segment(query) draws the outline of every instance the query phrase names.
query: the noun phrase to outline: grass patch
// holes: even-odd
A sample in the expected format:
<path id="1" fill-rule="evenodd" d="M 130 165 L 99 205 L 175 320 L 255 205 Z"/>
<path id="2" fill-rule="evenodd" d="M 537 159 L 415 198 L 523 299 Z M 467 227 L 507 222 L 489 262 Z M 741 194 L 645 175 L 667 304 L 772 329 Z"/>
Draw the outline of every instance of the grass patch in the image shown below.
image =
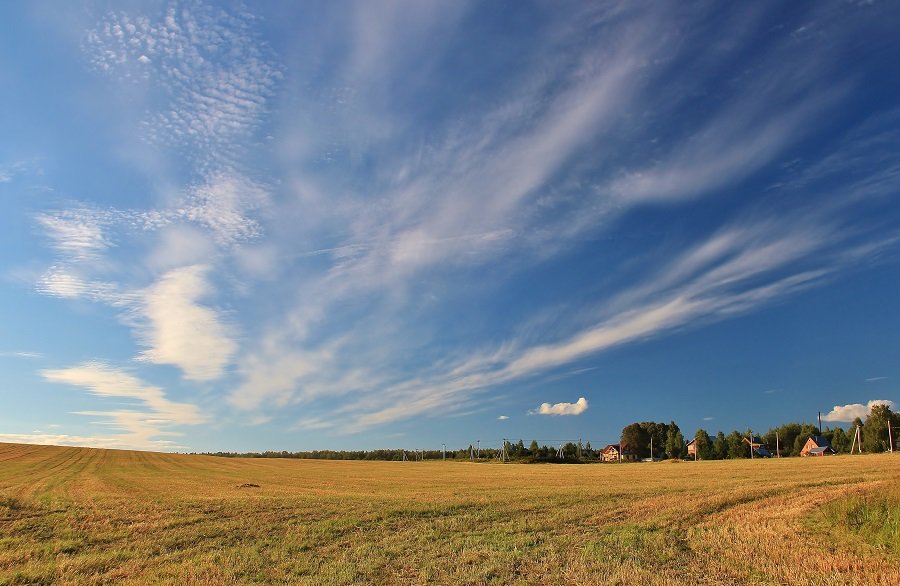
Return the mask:
<path id="1" fill-rule="evenodd" d="M 900 558 L 900 489 L 891 487 L 886 493 L 881 491 L 863 495 L 856 495 L 839 499 L 825 505 L 820 513 L 835 539 L 854 538 L 876 548 L 885 550 Z"/>

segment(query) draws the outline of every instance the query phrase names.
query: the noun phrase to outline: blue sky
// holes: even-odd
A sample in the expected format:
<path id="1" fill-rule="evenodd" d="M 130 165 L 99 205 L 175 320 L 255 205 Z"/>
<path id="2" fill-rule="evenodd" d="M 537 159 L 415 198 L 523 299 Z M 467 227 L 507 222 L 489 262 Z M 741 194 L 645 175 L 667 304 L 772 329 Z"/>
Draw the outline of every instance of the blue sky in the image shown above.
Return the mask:
<path id="1" fill-rule="evenodd" d="M 694 3 L 480 2 L 315 2 L 225 3 L 137 2 L 0 2 L 0 380 L 0 441 L 172 450 L 236 450 L 460 446 L 509 438 L 611 442 L 630 421 L 674 419 L 685 430 L 764 429 L 789 420 L 813 421 L 820 410 L 835 424 L 851 420 L 873 401 L 898 401 L 900 376 L 900 205 L 900 10 L 889 2 Z"/>

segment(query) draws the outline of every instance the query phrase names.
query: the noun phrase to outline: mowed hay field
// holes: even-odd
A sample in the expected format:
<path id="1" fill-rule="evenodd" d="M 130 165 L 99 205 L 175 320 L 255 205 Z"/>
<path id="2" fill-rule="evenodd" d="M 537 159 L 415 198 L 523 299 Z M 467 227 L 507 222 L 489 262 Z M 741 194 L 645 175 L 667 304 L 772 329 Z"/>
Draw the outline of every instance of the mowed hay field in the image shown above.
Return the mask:
<path id="1" fill-rule="evenodd" d="M 454 462 L 388 462 L 238 459 L 156 453 L 0 444 L 0 584 L 641 584 L 656 585 L 801 584 L 805 585 L 900 584 L 900 455 L 840 456 L 833 458 L 590 465 L 536 465 Z"/>

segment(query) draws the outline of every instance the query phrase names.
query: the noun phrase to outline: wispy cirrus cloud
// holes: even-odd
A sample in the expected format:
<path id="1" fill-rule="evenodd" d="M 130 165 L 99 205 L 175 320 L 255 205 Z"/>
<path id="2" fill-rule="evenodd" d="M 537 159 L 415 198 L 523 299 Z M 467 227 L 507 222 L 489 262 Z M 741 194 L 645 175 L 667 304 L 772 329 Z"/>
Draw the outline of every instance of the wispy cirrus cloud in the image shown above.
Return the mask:
<path id="1" fill-rule="evenodd" d="M 892 245 L 891 238 L 865 243 L 865 232 L 844 219 L 846 193 L 859 187 L 859 176 L 830 186 L 818 195 L 824 209 L 812 212 L 806 205 L 782 217 L 745 206 L 711 230 L 705 225 L 695 245 L 653 252 L 654 264 L 599 305 L 573 308 L 592 317 L 562 335 L 545 333 L 538 342 L 514 332 L 474 353 L 414 367 L 351 344 L 333 344 L 359 328 L 342 321 L 337 306 L 374 306 L 392 325 L 366 323 L 387 333 L 378 344 L 396 344 L 395 355 L 403 356 L 401 337 L 424 329 L 402 315 L 414 305 L 421 283 L 488 267 L 508 275 L 584 247 L 585 240 L 613 233 L 636 212 L 705 197 L 724 199 L 762 171 L 770 172 L 794 146 L 815 132 L 810 121 L 838 107 L 856 85 L 851 77 L 834 82 L 829 60 L 811 43 L 789 37 L 747 57 L 730 33 L 745 33 L 746 25 L 769 26 L 757 10 L 753 19 L 735 18 L 722 33 L 697 25 L 704 11 L 674 10 L 665 17 L 622 6 L 569 18 L 553 16 L 547 26 L 558 33 L 536 38 L 534 70 L 502 84 L 481 109 L 430 122 L 431 136 L 410 141 L 409 123 L 377 124 L 398 115 L 383 103 L 356 99 L 402 83 L 390 63 L 355 58 L 335 65 L 343 92 L 328 94 L 329 103 L 303 102 L 322 118 L 301 118 L 283 141 L 282 155 L 289 166 L 305 170 L 292 175 L 300 212 L 286 214 L 297 233 L 324 241 L 319 247 L 304 241 L 293 264 L 314 256 L 326 269 L 307 272 L 296 283 L 298 301 L 285 320 L 281 315 L 239 360 L 243 381 L 229 395 L 233 406 L 256 410 L 268 404 L 317 403 L 325 391 L 352 398 L 336 410 L 323 407 L 321 415 L 355 430 L 450 408 L 462 398 L 511 381 L 540 374 L 606 350 L 747 312 L 822 284 Z M 342 170 L 355 170 L 353 152 L 368 146 L 366 195 L 354 193 L 355 185 L 336 182 L 326 166 L 340 160 Z M 415 19 L 415 31 L 397 31 L 397 46 L 380 36 L 378 54 L 390 54 L 402 44 L 425 38 L 438 19 Z M 738 60 L 742 69 L 699 111 L 695 104 L 710 75 L 725 75 Z M 365 373 L 346 385 L 332 385 L 334 369 Z M 349 33 L 351 56 L 368 43 L 365 33 Z M 802 198 L 804 186 L 784 185 L 783 198 Z M 347 116 L 355 123 L 346 137 L 321 127 L 344 128 Z M 799 57 L 809 64 L 800 76 L 787 64 Z M 703 64 L 688 77 L 680 74 L 684 62 Z M 670 17 L 684 24 L 684 36 L 673 35 Z M 677 72 L 680 92 L 662 91 Z M 836 27 L 835 52 L 849 39 Z M 661 125 L 684 114 L 692 123 Z M 279 246 L 295 244 L 288 235 Z M 325 133 L 328 143 L 314 142 Z"/>
<path id="2" fill-rule="evenodd" d="M 200 298 L 211 299 L 218 293 L 209 276 L 222 268 L 244 243 L 260 238 L 264 230 L 253 215 L 269 205 L 268 189 L 248 177 L 241 159 L 268 110 L 267 104 L 281 75 L 266 44 L 256 37 L 253 17 L 243 9 L 194 2 L 183 5 L 168 3 L 156 17 L 128 15 L 125 11 L 110 12 L 84 39 L 83 47 L 96 69 L 123 82 L 138 84 L 147 103 L 146 114 L 138 126 L 147 143 L 187 161 L 192 180 L 159 196 L 159 206 L 142 209 L 93 208 L 83 205 L 37 214 L 34 219 L 59 258 L 36 282 L 37 292 L 62 299 L 85 299 L 115 307 L 123 324 L 133 328 L 138 342 L 147 348 L 137 357 L 142 361 L 178 366 L 188 380 L 210 381 L 222 376 L 235 351 L 234 329 L 215 308 L 200 303 Z M 146 257 L 141 270 L 133 270 L 133 259 L 121 263 L 120 255 L 137 253 Z"/>
<path id="3" fill-rule="evenodd" d="M 41 213 L 36 216 L 36 220 L 50 240 L 51 247 L 71 262 L 97 261 L 103 252 L 113 244 L 109 236 L 104 230 L 104 225 L 109 218 L 104 214 L 97 214 L 85 209 L 62 210 L 54 214 Z"/>
<path id="4" fill-rule="evenodd" d="M 133 331 L 139 362 L 176 367 L 184 380 L 217 390 L 242 421 L 265 423 L 286 412 L 303 429 L 355 432 L 405 419 L 464 413 L 468 400 L 525 379 L 573 373 L 591 356 L 767 307 L 876 261 L 896 242 L 891 214 L 862 214 L 895 189 L 898 161 L 890 123 L 879 136 L 847 112 L 866 83 L 833 63 L 868 30 L 838 10 L 810 6 L 787 14 L 759 4 L 725 12 L 702 5 L 584 4 L 557 11 L 538 4 L 523 5 L 516 28 L 480 13 L 481 5 L 467 1 L 259 7 L 285 19 L 266 23 L 240 3 L 164 2 L 115 8 L 86 33 L 81 47 L 106 86 L 126 90 L 103 103 L 120 111 L 120 151 L 148 177 L 118 208 L 77 204 L 33 216 L 55 258 L 35 285 L 41 295 L 106 304 Z M 819 142 L 826 119 L 857 128 L 819 149 L 798 149 Z M 829 45 L 795 33 L 792 20 L 815 21 Z M 145 419 L 112 410 L 102 419 L 137 431 Z M 263 36 L 290 29 L 270 47 Z"/>
<path id="5" fill-rule="evenodd" d="M 39 352 L 27 351 L 7 351 L 3 352 L 0 352 L 0 357 L 10 358 L 33 359 L 38 359 L 43 358 L 43 354 Z"/>
<path id="6" fill-rule="evenodd" d="M 62 439 L 69 443 L 74 442 L 78 445 L 91 445 L 105 447 L 128 447 L 142 449 L 173 449 L 178 447 L 175 441 L 163 438 L 182 435 L 171 428 L 186 425 L 197 425 L 207 422 L 208 418 L 193 404 L 170 401 L 160 387 L 149 385 L 126 371 L 98 362 L 87 362 L 75 367 L 43 370 L 41 374 L 45 380 L 83 388 L 91 394 L 100 397 L 131 400 L 130 408 L 106 411 L 81 411 L 77 414 L 103 418 L 99 423 L 113 428 L 121 433 L 110 436 L 90 438 L 75 437 L 67 439 L 63 436 L 48 436 L 57 440 Z M 84 439 L 90 443 L 81 443 Z"/>
<path id="7" fill-rule="evenodd" d="M 684 251 L 655 274 L 609 300 L 599 322 L 587 327 L 582 327 L 553 343 L 528 344 L 515 338 L 398 384 L 379 386 L 366 398 L 347 405 L 336 417 L 351 421 L 344 429 L 355 431 L 420 414 L 453 408 L 464 398 L 486 389 L 543 373 L 598 353 L 626 344 L 661 336 L 679 329 L 694 327 L 747 312 L 821 284 L 838 272 L 853 266 L 863 257 L 874 253 L 871 242 L 843 249 L 834 239 L 835 233 L 817 228 L 800 235 L 799 224 L 789 217 L 777 222 L 766 220 L 722 229 L 708 240 Z M 892 246 L 889 239 L 881 247 Z"/>
<path id="8" fill-rule="evenodd" d="M 149 444 L 140 441 L 136 442 L 127 434 L 117 434 L 110 436 L 92 436 L 46 433 L 39 432 L 37 433 L 22 433 L 16 434 L 0 433 L 0 442 L 61 446 L 88 447 L 108 449 L 152 449 L 156 450 L 177 449 L 173 442 L 162 440 Z"/>

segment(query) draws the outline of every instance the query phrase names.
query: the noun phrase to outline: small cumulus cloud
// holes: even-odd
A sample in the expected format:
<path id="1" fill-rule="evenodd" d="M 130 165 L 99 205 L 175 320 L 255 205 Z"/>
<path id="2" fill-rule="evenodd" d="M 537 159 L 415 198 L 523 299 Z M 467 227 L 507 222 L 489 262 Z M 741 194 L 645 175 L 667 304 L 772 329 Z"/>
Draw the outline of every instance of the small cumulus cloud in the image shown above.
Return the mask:
<path id="1" fill-rule="evenodd" d="M 765 394 L 774 394 L 780 392 L 779 389 L 769 389 L 762 392 Z"/>
<path id="2" fill-rule="evenodd" d="M 837 405 L 827 414 L 822 417 L 823 421 L 834 422 L 852 422 L 855 418 L 865 419 L 874 405 L 886 405 L 892 409 L 894 406 L 894 402 L 890 400 L 872 400 L 865 404 L 856 403 L 858 404 Z"/>
<path id="3" fill-rule="evenodd" d="M 536 410 L 529 411 L 529 414 L 548 415 L 579 415 L 588 409 L 588 401 L 583 396 L 574 403 L 562 402 L 554 404 L 546 403 L 541 404 Z"/>
<path id="4" fill-rule="evenodd" d="M 881 381 L 886 380 L 889 378 L 885 376 L 877 376 L 879 377 L 874 377 L 866 378 L 865 381 L 870 383 L 873 382 L 877 382 Z"/>
<path id="5" fill-rule="evenodd" d="M 711 421 L 715 419 L 714 417 L 709 416 L 707 417 L 703 417 L 703 420 L 706 421 Z"/>
<path id="6" fill-rule="evenodd" d="M 505 415 L 500 415 L 500 416 L 496 418 L 501 421 L 504 421 L 509 419 L 509 417 Z"/>

